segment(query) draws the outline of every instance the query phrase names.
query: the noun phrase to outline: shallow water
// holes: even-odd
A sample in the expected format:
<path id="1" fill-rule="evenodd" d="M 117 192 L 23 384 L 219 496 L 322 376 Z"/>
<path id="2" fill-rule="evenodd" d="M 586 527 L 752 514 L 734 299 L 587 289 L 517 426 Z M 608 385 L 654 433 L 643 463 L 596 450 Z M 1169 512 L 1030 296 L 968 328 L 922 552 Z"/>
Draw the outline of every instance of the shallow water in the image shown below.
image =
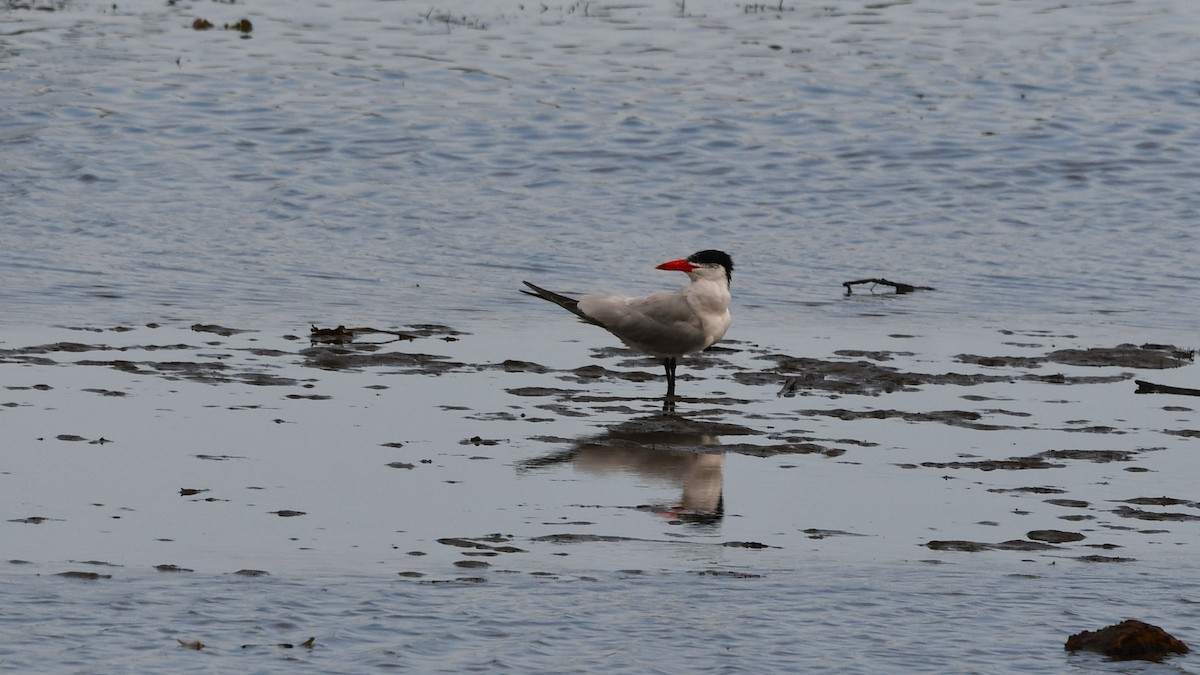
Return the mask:
<path id="1" fill-rule="evenodd" d="M 674 413 L 662 413 L 654 364 L 604 348 L 582 369 L 579 342 L 531 343 L 523 331 L 494 331 L 485 338 L 426 326 L 410 340 L 330 344 L 217 326 L 40 330 L 23 334 L 48 340 L 0 350 L 3 372 L 5 564 L 2 662 L 21 671 L 142 667 L 335 671 L 388 665 L 423 670 L 679 670 L 663 653 L 696 660 L 686 670 L 994 671 L 1104 669 L 1103 661 L 1060 651 L 1065 635 L 1131 616 L 1159 623 L 1189 642 L 1197 590 L 1190 572 L 1197 520 L 1188 459 L 1198 431 L 1179 397 L 1133 396 L 1134 374 L 1168 382 L 1195 367 L 1156 350 L 1099 350 L 1108 360 L 1141 358 L 1142 367 L 1065 365 L 1070 352 L 1033 342 L 1014 348 L 1011 335 L 954 339 L 988 354 L 1023 354 L 1013 365 L 980 365 L 935 351 L 829 355 L 810 366 L 846 367 L 845 378 L 780 387 L 776 350 L 741 341 L 690 363 L 685 396 Z M 889 374 L 915 383 L 888 393 L 833 393 L 824 388 L 869 387 Z M 178 644 L 203 642 L 199 654 Z"/>
<path id="2" fill-rule="evenodd" d="M 423 672 L 505 671 L 722 672 L 833 670 L 840 672 L 1189 672 L 1179 661 L 1164 666 L 1120 666 L 1086 654 L 1067 656 L 1053 633 L 1061 626 L 1106 621 L 1112 609 L 1096 599 L 1098 586 L 1112 596 L 1138 598 L 1121 609 L 1152 619 L 1195 621 L 1195 585 L 1182 588 L 1151 573 L 1133 575 L 1104 566 L 1066 568 L 968 563 L 841 566 L 809 561 L 800 570 L 782 571 L 762 579 L 732 579 L 684 572 L 577 579 L 496 574 L 488 583 L 419 584 L 349 576 L 287 580 L 166 574 L 134 581 L 116 578 L 98 583 L 45 579 L 36 584 L 3 583 L 8 615 L 19 613 L 23 621 L 0 649 L 8 665 L 26 672 L 105 672 L 115 667 L 161 671 L 344 672 L 348 665 L 360 669 L 402 669 Z M 204 642 L 200 651 L 180 647 L 176 640 Z M 980 633 L 967 636 L 954 627 L 967 623 Z M 299 644 L 316 636 L 311 649 Z"/>
<path id="3" fill-rule="evenodd" d="M 288 3 L 259 0 L 240 4 L 5 2 L 0 18 L 0 533 L 0 667 L 25 672 L 443 670 L 973 672 L 1192 671 L 1191 657 L 1135 667 L 1062 651 L 1067 635 L 1136 616 L 1196 643 L 1194 406 L 1188 397 L 1134 394 L 1134 379 L 1195 387 L 1195 365 L 1142 343 L 1195 347 L 1196 321 L 1197 33 L 1187 2 L 791 4 L 776 12 L 755 4 Z M 653 265 L 710 246 L 735 255 L 734 326 L 721 348 L 681 363 L 679 407 L 665 415 L 658 366 L 620 350 L 603 333 L 515 292 L 526 277 L 566 293 L 604 287 L 638 293 L 680 282 Z M 309 342 L 309 323 L 404 330 L 413 340 L 368 333 L 345 345 Z M 938 289 L 903 296 L 841 283 L 879 276 Z M 246 35 L 220 27 L 246 17 L 255 27 Z M 1063 350 L 1096 350 L 1093 366 Z"/>
<path id="4" fill-rule="evenodd" d="M 272 318 L 280 322 L 408 323 L 486 315 L 489 322 L 526 306 L 512 292 L 523 276 L 575 290 L 614 285 L 635 293 L 670 283 L 635 273 L 683 252 L 716 246 L 736 253 L 740 317 L 775 324 L 781 315 L 818 324 L 862 310 L 838 301 L 841 281 L 879 276 L 940 289 L 911 303 L 871 309 L 919 317 L 1036 318 L 1193 330 L 1196 293 L 1197 144 L 1194 62 L 1200 44 L 1185 3 L 903 3 L 830 7 L 798 2 L 777 13 L 726 1 L 621 5 L 364 2 L 304 5 L 258 0 L 252 4 L 65 3 L 60 11 L 5 11 L 0 135 L 7 160 L 2 171 L 0 295 L 9 322 L 51 315 L 68 322 Z M 253 33 L 190 29 L 198 15 L 220 26 L 248 16 Z"/>

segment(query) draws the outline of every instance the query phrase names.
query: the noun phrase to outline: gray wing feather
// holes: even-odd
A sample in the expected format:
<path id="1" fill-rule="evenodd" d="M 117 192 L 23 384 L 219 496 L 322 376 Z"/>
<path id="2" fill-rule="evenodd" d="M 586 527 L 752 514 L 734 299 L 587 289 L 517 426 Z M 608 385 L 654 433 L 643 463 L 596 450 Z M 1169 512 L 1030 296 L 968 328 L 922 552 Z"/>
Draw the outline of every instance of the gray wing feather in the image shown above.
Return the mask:
<path id="1" fill-rule="evenodd" d="M 702 322 L 691 307 L 683 293 L 662 292 L 639 298 L 630 298 L 614 295 L 589 295 L 579 299 L 579 308 L 631 347 L 650 354 L 664 356 L 698 351 L 706 347 Z"/>

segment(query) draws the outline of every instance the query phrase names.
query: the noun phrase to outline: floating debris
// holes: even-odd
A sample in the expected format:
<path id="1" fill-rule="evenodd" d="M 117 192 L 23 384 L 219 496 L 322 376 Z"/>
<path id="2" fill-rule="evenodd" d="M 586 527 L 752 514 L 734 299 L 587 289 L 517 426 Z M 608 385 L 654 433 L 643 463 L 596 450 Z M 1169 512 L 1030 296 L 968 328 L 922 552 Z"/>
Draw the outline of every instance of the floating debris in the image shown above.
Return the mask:
<path id="1" fill-rule="evenodd" d="M 846 295 L 852 295 L 852 286 L 865 284 L 889 286 L 893 288 L 896 294 L 904 294 L 911 293 L 917 290 L 935 290 L 934 288 L 926 286 L 916 286 L 905 283 L 894 282 L 881 278 L 871 278 L 845 282 L 842 284 L 846 290 Z"/>
<path id="2" fill-rule="evenodd" d="M 1142 660 L 1159 661 L 1171 654 L 1187 654 L 1191 650 L 1188 646 L 1159 627 L 1139 620 L 1131 619 L 1096 631 L 1083 631 L 1069 637 L 1065 644 L 1065 649 L 1069 651 L 1084 650 L 1098 652 L 1115 660 Z"/>
<path id="3" fill-rule="evenodd" d="M 186 641 L 176 638 L 177 641 L 182 648 L 196 650 L 204 649 L 205 645 L 201 640 L 195 639 L 197 640 Z"/>

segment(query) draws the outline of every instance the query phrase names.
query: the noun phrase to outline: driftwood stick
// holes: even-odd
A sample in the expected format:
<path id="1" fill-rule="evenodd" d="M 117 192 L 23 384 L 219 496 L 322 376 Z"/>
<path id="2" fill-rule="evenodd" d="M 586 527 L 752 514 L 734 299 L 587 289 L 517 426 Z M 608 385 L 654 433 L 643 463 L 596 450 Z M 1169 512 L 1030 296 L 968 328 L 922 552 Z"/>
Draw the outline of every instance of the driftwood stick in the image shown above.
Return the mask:
<path id="1" fill-rule="evenodd" d="M 1196 389 L 1162 385 L 1140 380 L 1134 380 L 1137 387 L 1136 394 L 1142 394 L 1155 393 L 1181 395 L 1196 396 L 1200 396 L 1200 389 Z"/>
<path id="2" fill-rule="evenodd" d="M 310 339 L 315 341 L 332 342 L 348 342 L 353 341 L 355 334 L 361 334 L 374 333 L 392 335 L 397 340 L 415 340 L 414 336 L 402 332 L 364 327 L 354 327 L 350 328 L 340 325 L 335 328 L 321 328 L 311 325 Z"/>
<path id="3" fill-rule="evenodd" d="M 845 282 L 842 284 L 846 289 L 846 295 L 852 295 L 852 286 L 863 284 L 882 285 L 894 287 L 896 294 L 903 294 L 910 293 L 917 290 L 935 290 L 934 288 L 926 286 L 916 286 L 904 283 L 894 282 L 881 278 L 871 278 Z"/>

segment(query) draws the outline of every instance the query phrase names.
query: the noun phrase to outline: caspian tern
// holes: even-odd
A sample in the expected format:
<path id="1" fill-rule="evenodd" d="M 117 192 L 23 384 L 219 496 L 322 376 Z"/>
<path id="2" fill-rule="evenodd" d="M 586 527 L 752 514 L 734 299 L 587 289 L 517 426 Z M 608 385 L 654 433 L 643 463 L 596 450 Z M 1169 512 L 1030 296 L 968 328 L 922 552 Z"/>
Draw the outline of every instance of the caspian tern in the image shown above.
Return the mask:
<path id="1" fill-rule="evenodd" d="M 720 250 L 703 250 L 683 259 L 672 260 L 658 265 L 657 269 L 685 272 L 691 280 L 690 284 L 674 292 L 660 292 L 641 297 L 631 297 L 610 293 L 589 294 L 576 299 L 547 290 L 528 282 L 523 283 L 533 290 L 520 292 L 550 301 L 573 313 L 583 321 L 603 327 L 632 349 L 662 360 L 667 378 L 667 399 L 674 399 L 676 361 L 678 357 L 705 350 L 723 337 L 732 322 L 729 311 L 730 287 L 733 264 L 731 257 Z"/>

